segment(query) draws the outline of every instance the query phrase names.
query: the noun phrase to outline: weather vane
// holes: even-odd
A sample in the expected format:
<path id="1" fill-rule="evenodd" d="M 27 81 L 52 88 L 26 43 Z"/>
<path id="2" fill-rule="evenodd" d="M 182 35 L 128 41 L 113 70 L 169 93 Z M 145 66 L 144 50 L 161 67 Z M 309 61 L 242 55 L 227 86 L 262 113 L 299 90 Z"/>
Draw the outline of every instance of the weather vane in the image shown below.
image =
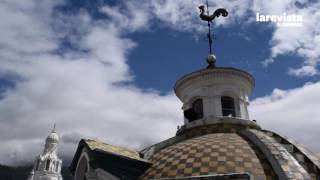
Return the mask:
<path id="1" fill-rule="evenodd" d="M 212 15 L 209 14 L 209 8 L 208 1 L 206 1 L 206 15 L 205 12 L 205 6 L 203 5 L 199 6 L 200 12 L 200 16 L 201 20 L 206 21 L 207 21 L 208 25 L 208 34 L 207 34 L 209 45 L 209 55 L 207 59 L 208 65 L 209 63 L 208 68 L 216 67 L 215 66 L 216 57 L 212 54 L 212 43 L 211 28 L 211 24 L 215 17 L 219 17 L 221 15 L 224 17 L 226 17 L 228 14 L 227 10 L 223 8 L 216 9 Z"/>

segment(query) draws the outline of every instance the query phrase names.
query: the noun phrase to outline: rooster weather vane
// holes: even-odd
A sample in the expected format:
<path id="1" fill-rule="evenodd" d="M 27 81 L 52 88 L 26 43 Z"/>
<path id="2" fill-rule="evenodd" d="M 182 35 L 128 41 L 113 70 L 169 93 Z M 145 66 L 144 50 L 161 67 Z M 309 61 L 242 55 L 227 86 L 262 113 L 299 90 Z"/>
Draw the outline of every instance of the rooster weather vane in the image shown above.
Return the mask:
<path id="1" fill-rule="evenodd" d="M 208 67 L 206 68 L 211 68 L 215 67 L 215 64 L 216 58 L 212 53 L 212 41 L 211 28 L 211 24 L 215 18 L 221 16 L 225 17 L 228 16 L 228 13 L 226 9 L 222 8 L 216 9 L 212 15 L 209 14 L 209 8 L 208 1 L 206 1 L 206 15 L 205 12 L 205 6 L 203 5 L 199 6 L 200 12 L 200 16 L 201 20 L 206 21 L 207 21 L 208 25 L 208 34 L 207 34 L 209 45 L 209 53 L 210 53 L 207 59 Z M 214 36 L 213 38 L 215 38 Z"/>

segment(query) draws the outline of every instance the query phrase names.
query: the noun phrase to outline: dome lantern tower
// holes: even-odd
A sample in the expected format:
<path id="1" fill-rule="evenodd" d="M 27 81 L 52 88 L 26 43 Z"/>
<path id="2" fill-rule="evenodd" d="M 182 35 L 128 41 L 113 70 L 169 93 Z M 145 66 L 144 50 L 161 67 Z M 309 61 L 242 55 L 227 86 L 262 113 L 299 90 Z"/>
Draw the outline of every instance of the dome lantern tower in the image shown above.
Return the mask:
<path id="1" fill-rule="evenodd" d="M 211 24 L 215 18 L 221 16 L 225 17 L 229 15 L 226 9 L 220 8 L 216 10 L 212 15 L 209 14 L 208 3 L 205 14 L 205 6 L 200 6 L 200 18 L 208 23 L 208 32 L 207 36 L 209 44 L 209 53 L 207 60 L 208 65 L 206 69 L 200 70 L 184 76 L 176 82 L 175 88 L 175 92 L 178 98 L 183 102 L 184 120 L 185 125 L 198 120 L 215 120 L 218 118 L 230 117 L 236 119 L 249 120 L 248 108 L 249 102 L 249 97 L 254 86 L 254 78 L 248 73 L 242 70 L 231 68 L 216 67 L 216 57 L 212 52 L 212 45 L 213 39 L 211 33 Z"/>
<path id="2" fill-rule="evenodd" d="M 183 102 L 182 108 L 184 112 L 185 124 L 198 120 L 212 118 L 231 117 L 245 120 L 249 120 L 248 107 L 249 103 L 248 99 L 254 86 L 254 78 L 248 73 L 244 71 L 233 68 L 220 68 L 217 67 L 213 68 L 209 68 L 194 72 L 183 77 L 176 82 L 175 89 L 176 96 Z"/>

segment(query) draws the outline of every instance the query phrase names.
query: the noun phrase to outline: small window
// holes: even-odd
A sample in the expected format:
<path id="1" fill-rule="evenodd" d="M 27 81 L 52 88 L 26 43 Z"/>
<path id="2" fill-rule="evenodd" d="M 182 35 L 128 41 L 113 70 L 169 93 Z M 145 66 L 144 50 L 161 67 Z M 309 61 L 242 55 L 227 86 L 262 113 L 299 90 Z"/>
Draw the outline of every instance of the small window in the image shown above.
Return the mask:
<path id="1" fill-rule="evenodd" d="M 48 159 L 47 159 L 45 168 L 48 172 L 50 164 L 50 160 Z"/>
<path id="2" fill-rule="evenodd" d="M 192 103 L 192 107 L 197 115 L 198 119 L 203 118 L 203 104 L 202 99 L 198 99 L 196 100 Z"/>
<path id="3" fill-rule="evenodd" d="M 192 107 L 189 109 L 185 111 L 184 110 L 184 114 L 185 118 L 189 120 L 189 122 L 195 121 L 195 120 L 203 118 L 203 104 L 202 99 L 198 99 L 196 100 L 192 103 Z"/>
<path id="4" fill-rule="evenodd" d="M 225 116 L 230 116 L 235 117 L 235 108 L 234 99 L 230 97 L 226 96 L 223 96 L 221 99 L 222 111 L 222 115 Z"/>

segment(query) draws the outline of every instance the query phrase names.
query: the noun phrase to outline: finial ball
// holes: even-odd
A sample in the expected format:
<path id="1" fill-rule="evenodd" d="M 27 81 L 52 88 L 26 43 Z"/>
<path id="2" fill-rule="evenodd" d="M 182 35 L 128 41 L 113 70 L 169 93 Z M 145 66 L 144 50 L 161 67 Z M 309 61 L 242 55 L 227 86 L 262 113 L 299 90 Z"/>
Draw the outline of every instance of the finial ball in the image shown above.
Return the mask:
<path id="1" fill-rule="evenodd" d="M 206 68 L 214 68 L 215 67 L 216 57 L 214 54 L 209 54 L 207 59 L 208 67 Z"/>
<path id="2" fill-rule="evenodd" d="M 216 62 L 216 56 L 213 54 L 209 54 L 207 60 L 208 63 L 211 64 Z"/>

